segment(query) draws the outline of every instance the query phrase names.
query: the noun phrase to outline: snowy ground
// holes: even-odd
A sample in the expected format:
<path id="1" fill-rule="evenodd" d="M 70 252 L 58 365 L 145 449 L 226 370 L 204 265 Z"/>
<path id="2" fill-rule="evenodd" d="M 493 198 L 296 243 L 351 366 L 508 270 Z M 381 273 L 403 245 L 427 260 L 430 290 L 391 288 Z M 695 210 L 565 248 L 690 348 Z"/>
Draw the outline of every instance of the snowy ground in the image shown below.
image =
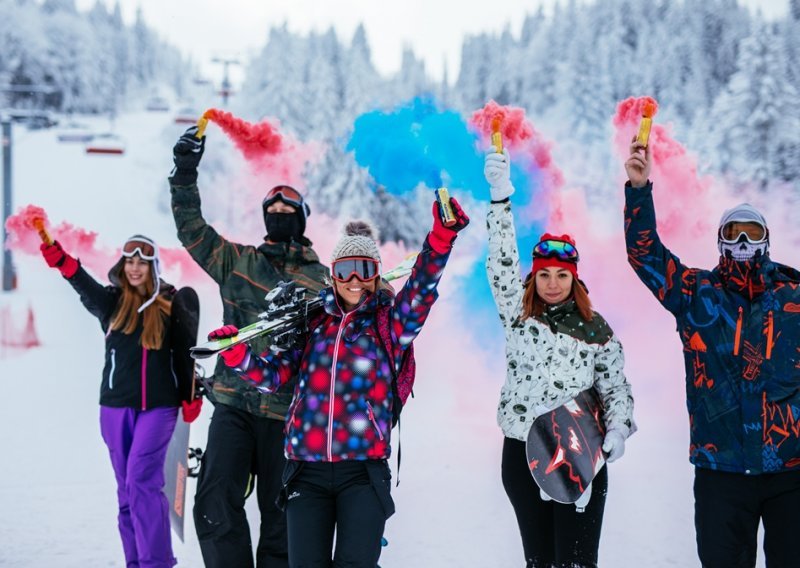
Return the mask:
<path id="1" fill-rule="evenodd" d="M 77 568 L 125 566 L 116 526 L 115 486 L 107 453 L 99 434 L 97 400 L 104 342 L 96 321 L 84 311 L 70 287 L 38 257 L 16 255 L 20 289 L 0 296 L 0 307 L 9 306 L 20 323 L 30 305 L 34 311 L 42 347 L 25 352 L 0 351 L 1 379 L 5 395 L 0 400 L 0 566 Z M 448 307 L 436 308 L 422 341 L 441 341 L 445 348 L 438 355 L 422 349 L 416 395 L 403 414 L 401 483 L 393 492 L 399 512 L 389 521 L 386 535 L 390 543 L 380 562 L 384 568 L 420 566 L 501 568 L 524 565 L 514 517 L 500 482 L 501 435 L 493 418 L 502 375 L 502 353 L 494 353 L 489 363 L 479 349 L 456 351 L 446 344 Z M 658 356 L 671 360 L 668 371 L 658 366 L 651 353 L 629 353 L 639 432 L 630 441 L 624 458 L 610 466 L 610 484 L 600 554 L 601 566 L 616 568 L 696 567 L 692 502 L 692 469 L 686 458 L 688 438 L 682 381 L 674 372 L 681 356 L 676 337 L 668 346 L 659 345 Z M 166 175 L 171 166 L 170 147 L 181 130 L 167 116 L 142 114 L 122 115 L 116 127 L 128 139 L 128 151 L 124 158 L 85 156 L 80 146 L 58 145 L 52 132 L 15 131 L 15 207 L 31 203 L 43 206 L 54 220 L 65 220 L 99 232 L 101 242 L 111 247 L 144 228 L 164 246 L 178 246 L 168 206 Z M 201 330 L 213 329 L 220 318 L 219 299 L 207 281 L 197 284 L 203 304 Z M 203 566 L 190 517 L 185 544 L 174 539 L 175 552 L 181 567 Z M 448 373 L 447 359 L 474 361 L 477 369 L 492 368 L 495 373 Z M 192 432 L 192 445 L 204 446 L 210 407 L 206 407 Z M 254 502 L 249 502 L 250 519 L 258 518 Z M 649 363 L 650 373 L 634 373 Z M 666 318 L 658 322 L 673 334 Z"/>

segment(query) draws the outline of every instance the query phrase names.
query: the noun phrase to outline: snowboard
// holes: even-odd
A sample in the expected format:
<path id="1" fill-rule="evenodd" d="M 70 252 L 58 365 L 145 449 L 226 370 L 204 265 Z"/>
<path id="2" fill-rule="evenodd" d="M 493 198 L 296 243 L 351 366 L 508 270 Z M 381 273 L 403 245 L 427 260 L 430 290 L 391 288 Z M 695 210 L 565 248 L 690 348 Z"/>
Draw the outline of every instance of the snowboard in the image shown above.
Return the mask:
<path id="1" fill-rule="evenodd" d="M 177 378 L 182 400 L 192 398 L 198 394 L 195 388 L 195 366 L 188 349 L 196 343 L 199 320 L 199 298 L 192 288 L 184 287 L 175 294 L 172 304 L 173 364 Z M 182 542 L 184 538 L 184 528 L 187 476 L 189 475 L 189 448 L 190 424 L 184 422 L 179 408 L 179 413 L 174 431 L 168 447 L 164 468 L 165 480 L 164 492 L 169 505 L 171 527 Z"/>
<path id="2" fill-rule="evenodd" d="M 320 298 L 304 300 L 304 289 L 297 287 L 292 282 L 280 283 L 280 284 L 266 295 L 267 310 L 259 315 L 259 320 L 239 330 L 238 334 L 233 337 L 210 341 L 191 347 L 191 356 L 197 359 L 207 358 L 236 345 L 248 342 L 257 337 L 264 335 L 278 336 L 284 333 L 290 333 L 302 323 L 310 319 L 322 310 L 323 302 Z M 410 274 L 416 260 L 417 252 L 405 257 L 403 261 L 381 275 L 382 279 L 388 282 L 401 278 Z"/>
<path id="3" fill-rule="evenodd" d="M 526 446 L 528 465 L 534 479 L 540 489 L 555 501 L 564 504 L 575 503 L 585 491 L 605 462 L 602 446 L 605 434 L 602 401 L 593 387 L 581 392 L 573 399 L 554 409 L 535 418 L 528 435 Z"/>

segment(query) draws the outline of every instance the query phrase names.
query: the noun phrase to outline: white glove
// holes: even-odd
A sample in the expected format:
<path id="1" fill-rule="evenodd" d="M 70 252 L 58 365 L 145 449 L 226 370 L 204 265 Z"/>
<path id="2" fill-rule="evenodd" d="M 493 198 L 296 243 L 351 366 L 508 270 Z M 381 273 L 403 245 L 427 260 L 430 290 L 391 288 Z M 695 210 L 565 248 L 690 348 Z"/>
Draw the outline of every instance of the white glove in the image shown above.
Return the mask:
<path id="1" fill-rule="evenodd" d="M 502 154 L 496 152 L 490 153 L 485 156 L 484 176 L 490 186 L 491 201 L 501 201 L 511 196 L 515 190 L 510 180 L 510 158 L 507 150 L 505 148 Z"/>
<path id="2" fill-rule="evenodd" d="M 607 455 L 606 460 L 607 464 L 613 462 L 623 456 L 625 449 L 625 438 L 617 429 L 610 429 L 607 432 L 603 442 L 602 449 Z"/>
<path id="3" fill-rule="evenodd" d="M 575 503 L 576 511 L 580 513 L 584 512 L 591 498 L 592 490 L 592 483 L 590 483 L 582 495 L 578 499 Z"/>
<path id="4" fill-rule="evenodd" d="M 551 501 L 552 499 L 544 490 L 540 488 L 540 497 L 542 500 L 543 501 Z"/>

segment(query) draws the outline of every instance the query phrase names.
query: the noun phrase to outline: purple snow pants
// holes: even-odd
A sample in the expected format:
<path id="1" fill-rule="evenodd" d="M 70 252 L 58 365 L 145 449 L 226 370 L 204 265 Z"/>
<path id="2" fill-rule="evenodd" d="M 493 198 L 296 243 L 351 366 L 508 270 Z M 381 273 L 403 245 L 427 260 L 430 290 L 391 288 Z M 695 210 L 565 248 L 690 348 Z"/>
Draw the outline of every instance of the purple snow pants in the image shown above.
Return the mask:
<path id="1" fill-rule="evenodd" d="M 116 478 L 119 509 L 118 522 L 127 568 L 172 568 L 177 562 L 172 553 L 168 503 L 163 491 L 164 483 L 164 465 L 168 445 L 176 423 L 178 412 L 177 407 L 158 408 L 142 411 L 136 409 L 101 406 L 100 423 L 102 436 L 108 448 Z"/>

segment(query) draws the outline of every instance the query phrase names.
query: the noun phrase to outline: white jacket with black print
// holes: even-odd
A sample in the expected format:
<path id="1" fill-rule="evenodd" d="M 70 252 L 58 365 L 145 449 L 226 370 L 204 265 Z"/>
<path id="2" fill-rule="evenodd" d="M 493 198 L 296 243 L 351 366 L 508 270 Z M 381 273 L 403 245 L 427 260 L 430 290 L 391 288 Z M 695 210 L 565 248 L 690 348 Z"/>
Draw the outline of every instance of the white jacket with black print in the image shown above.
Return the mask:
<path id="1" fill-rule="evenodd" d="M 633 433 L 633 400 L 630 387 L 623 372 L 624 358 L 621 344 L 603 318 L 595 312 L 593 320 L 588 323 L 581 319 L 572 301 L 551 307 L 541 316 L 521 320 L 523 293 L 519 255 L 510 203 L 491 203 L 488 214 L 489 252 L 487 260 L 487 275 L 505 332 L 507 373 L 501 392 L 497 415 L 498 424 L 506 437 L 525 441 L 532 422 L 535 417 L 568 401 L 593 385 L 605 404 L 604 420 L 608 430 L 617 429 L 625 438 Z"/>

